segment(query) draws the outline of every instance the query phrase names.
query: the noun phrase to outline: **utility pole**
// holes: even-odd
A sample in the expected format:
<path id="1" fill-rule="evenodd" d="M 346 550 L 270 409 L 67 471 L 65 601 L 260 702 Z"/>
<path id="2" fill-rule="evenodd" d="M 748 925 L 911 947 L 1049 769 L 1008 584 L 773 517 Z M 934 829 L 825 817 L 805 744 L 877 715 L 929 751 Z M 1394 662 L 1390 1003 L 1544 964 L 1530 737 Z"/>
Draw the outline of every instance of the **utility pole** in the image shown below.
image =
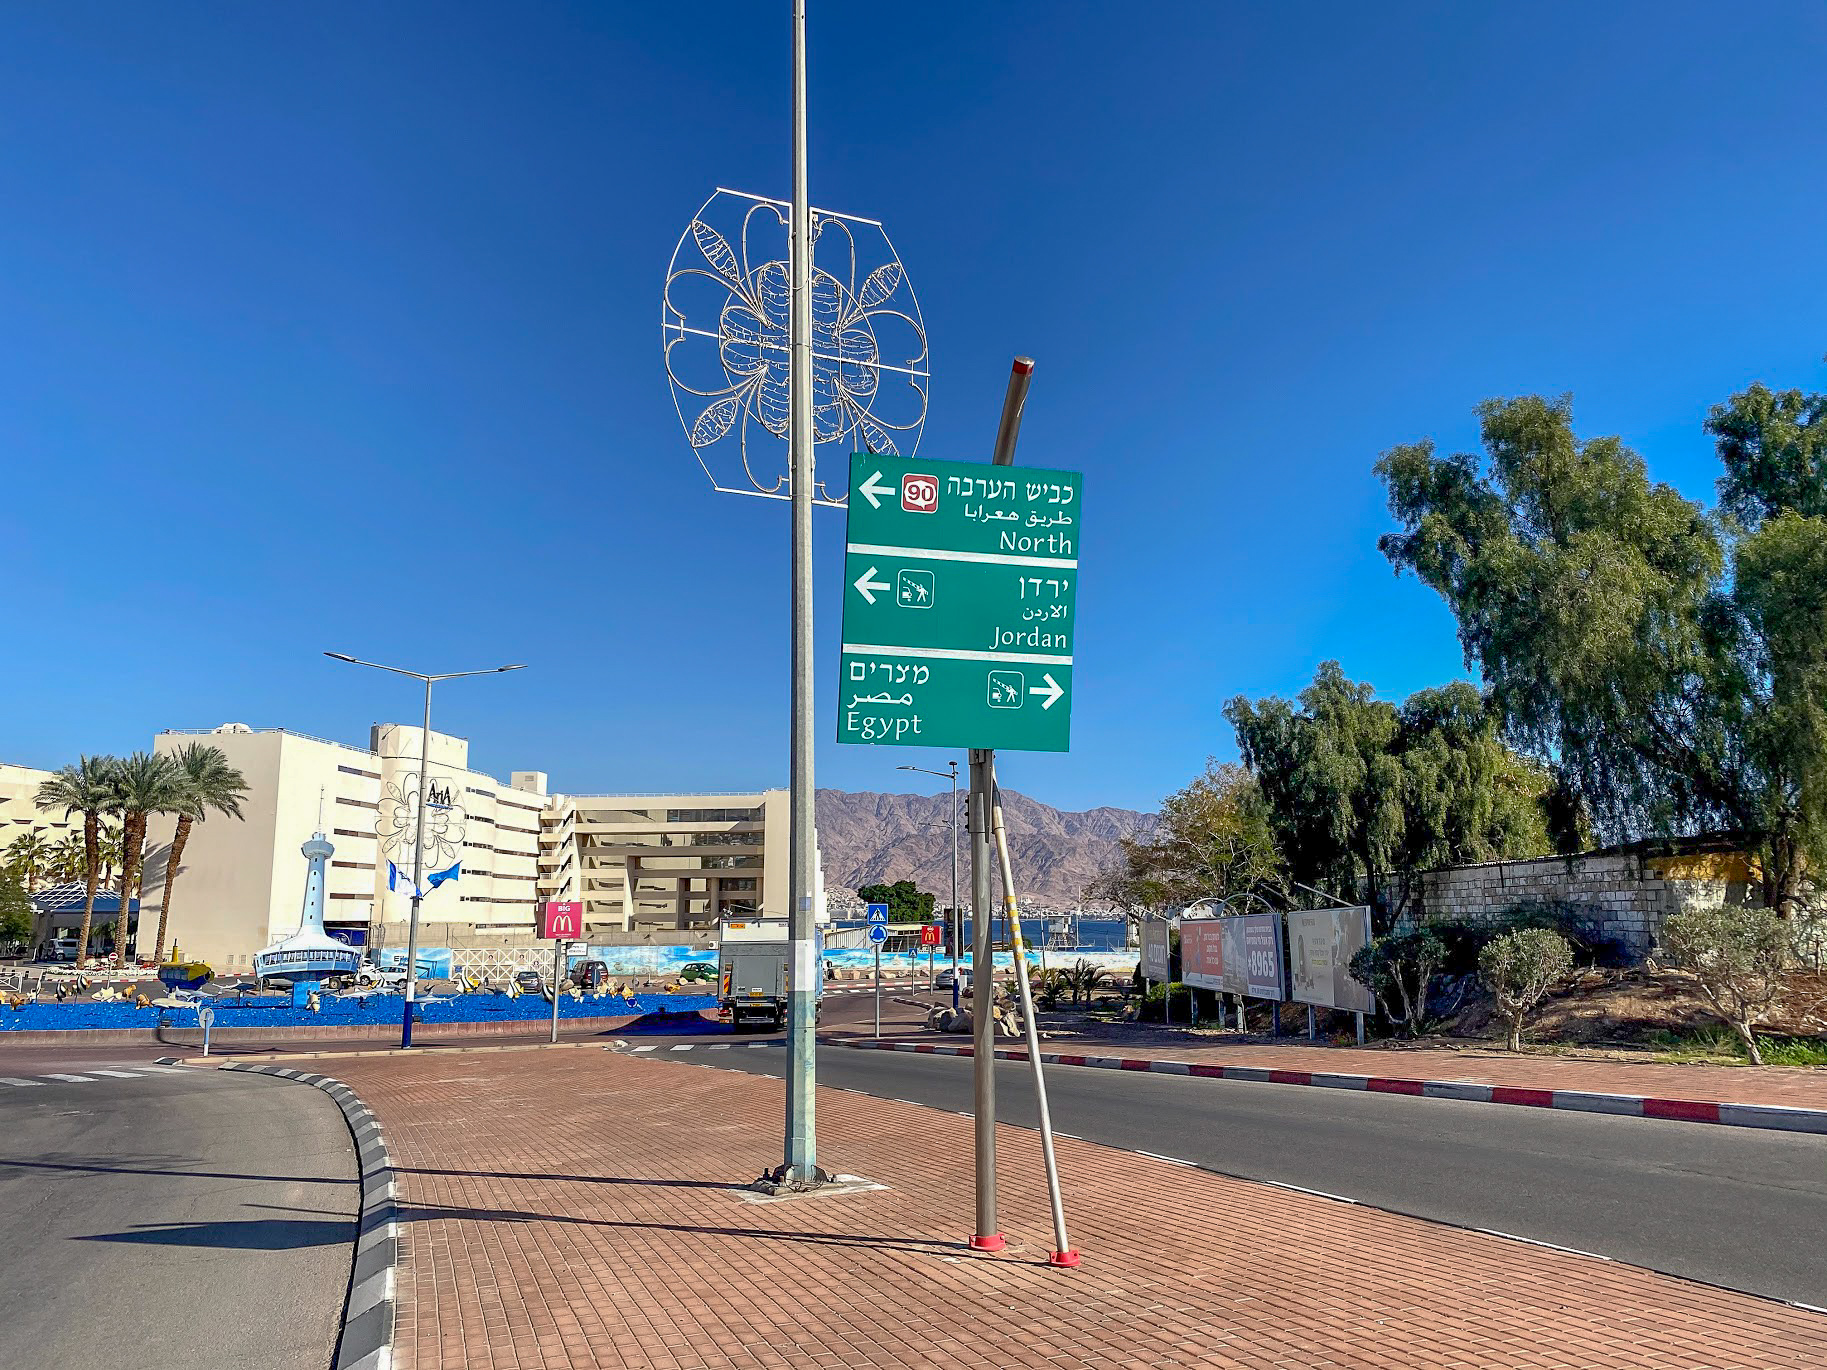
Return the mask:
<path id="1" fill-rule="evenodd" d="M 402 1014 L 402 1049 L 411 1047 L 416 984 L 416 961 L 420 908 L 423 895 L 424 867 L 424 836 L 429 770 L 428 754 L 431 725 L 431 697 L 433 684 L 439 681 L 525 669 L 524 664 L 513 664 L 482 670 L 436 674 L 427 674 L 357 659 L 349 655 L 327 651 L 323 654 L 337 660 L 403 675 L 422 681 L 425 688 L 414 846 L 413 869 Z"/>
<path id="2" fill-rule="evenodd" d="M 952 996 L 954 1013 L 961 1009 L 960 961 L 961 957 L 962 920 L 958 896 L 959 813 L 958 802 L 958 762 L 948 762 L 949 772 L 941 772 L 910 765 L 899 765 L 896 769 L 923 773 L 949 780 L 951 787 L 950 827 L 951 831 L 951 903 L 948 921 L 948 936 L 952 973 Z"/>
<path id="3" fill-rule="evenodd" d="M 814 734 L 812 530 L 814 471 L 811 318 L 812 311 L 811 244 L 807 162 L 807 88 L 805 38 L 805 0 L 793 0 L 792 202 L 790 214 L 790 323 L 791 645 L 790 838 L 788 933 L 791 947 L 784 1163 L 776 1177 L 783 1184 L 817 1184 L 824 1178 L 816 1163 L 814 1102 L 816 999 L 821 971 L 815 941 L 817 861 L 814 798 Z"/>
<path id="4" fill-rule="evenodd" d="M 991 851 L 991 812 L 994 782 L 994 750 L 975 748 L 969 750 L 970 826 L 972 845 L 974 1131 L 976 1159 L 976 1221 L 970 1245 L 978 1250 L 1002 1250 L 1006 1241 L 997 1228 L 996 1208 L 995 1101 L 995 1021 L 992 1010 L 994 986 L 992 938 Z M 1011 465 L 1034 366 L 1031 358 L 1017 357 L 1013 362 L 992 458 L 992 465 Z"/>

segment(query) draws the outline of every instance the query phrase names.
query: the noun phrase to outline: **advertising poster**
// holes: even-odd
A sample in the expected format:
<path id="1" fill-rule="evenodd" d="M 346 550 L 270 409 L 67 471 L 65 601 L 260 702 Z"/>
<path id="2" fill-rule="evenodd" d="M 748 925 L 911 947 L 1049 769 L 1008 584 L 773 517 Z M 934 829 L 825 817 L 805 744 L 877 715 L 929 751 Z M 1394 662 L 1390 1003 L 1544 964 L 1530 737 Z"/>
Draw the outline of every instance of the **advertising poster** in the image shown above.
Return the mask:
<path id="1" fill-rule="evenodd" d="M 1224 990 L 1225 940 L 1224 923 L 1232 920 L 1213 919 L 1209 920 L 1186 920 L 1181 923 L 1181 979 L 1187 985 L 1214 990 Z"/>
<path id="2" fill-rule="evenodd" d="M 1141 960 L 1143 978 L 1151 982 L 1164 983 L 1170 978 L 1170 960 L 1169 923 L 1163 920 L 1150 920 L 1141 925 Z"/>
<path id="3" fill-rule="evenodd" d="M 1283 949 L 1280 915 L 1272 913 L 1241 915 L 1225 921 L 1237 924 L 1237 955 L 1233 958 L 1227 945 L 1227 981 L 1234 982 L 1233 992 L 1252 998 L 1280 1002 L 1284 996 Z"/>
<path id="4" fill-rule="evenodd" d="M 1288 937 L 1292 958 L 1292 997 L 1294 1001 L 1355 1012 L 1374 1013 L 1375 1005 L 1371 992 L 1348 974 L 1351 957 L 1370 940 L 1370 911 L 1367 906 L 1290 912 L 1288 916 Z"/>

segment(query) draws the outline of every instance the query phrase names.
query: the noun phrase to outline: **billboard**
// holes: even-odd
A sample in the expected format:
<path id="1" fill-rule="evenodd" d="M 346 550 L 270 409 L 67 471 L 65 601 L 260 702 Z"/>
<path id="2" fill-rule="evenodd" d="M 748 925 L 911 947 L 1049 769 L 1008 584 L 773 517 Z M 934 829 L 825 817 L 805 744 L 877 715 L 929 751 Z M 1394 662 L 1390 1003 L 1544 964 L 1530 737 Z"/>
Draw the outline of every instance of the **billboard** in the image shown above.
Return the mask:
<path id="1" fill-rule="evenodd" d="M 1289 945 L 1292 951 L 1291 981 L 1293 1001 L 1354 1012 L 1373 1013 L 1376 1006 L 1371 992 L 1348 974 L 1351 957 L 1370 940 L 1370 911 L 1367 906 L 1290 912 L 1287 916 Z"/>
<path id="2" fill-rule="evenodd" d="M 1262 913 L 1183 922 L 1181 928 L 1182 979 L 1187 984 L 1252 998 L 1279 1001 L 1285 997 L 1280 914 Z"/>
<path id="3" fill-rule="evenodd" d="M 576 939 L 583 937 L 582 901 L 546 901 L 542 906 L 541 937 L 551 939 Z"/>
<path id="4" fill-rule="evenodd" d="M 1141 957 L 1142 975 L 1145 980 L 1164 983 L 1170 979 L 1170 957 L 1169 924 L 1163 920 L 1149 920 L 1141 924 Z"/>

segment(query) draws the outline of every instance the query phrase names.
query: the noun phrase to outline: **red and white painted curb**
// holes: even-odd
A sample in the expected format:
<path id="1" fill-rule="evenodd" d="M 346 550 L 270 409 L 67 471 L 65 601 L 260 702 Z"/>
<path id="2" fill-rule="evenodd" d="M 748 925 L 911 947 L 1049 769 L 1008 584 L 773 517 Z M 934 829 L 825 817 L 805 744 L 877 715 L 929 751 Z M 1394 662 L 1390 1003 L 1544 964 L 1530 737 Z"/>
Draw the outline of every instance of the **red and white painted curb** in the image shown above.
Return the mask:
<path id="1" fill-rule="evenodd" d="M 1041 1061 L 1046 1064 L 1189 1076 L 1247 1082 L 1321 1087 L 1472 1102 L 1501 1104 L 1808 1133 L 1827 1134 L 1827 1109 L 1728 1103 L 1582 1091 L 1527 1088 L 1462 1081 L 1398 1078 L 1153 1059 L 1042 1052 Z M 926 1055 L 973 1056 L 972 1047 L 894 1041 L 852 1040 L 841 1043 L 852 1048 L 900 1051 Z M 1027 1060 L 1024 1050 L 996 1049 L 997 1059 Z"/>

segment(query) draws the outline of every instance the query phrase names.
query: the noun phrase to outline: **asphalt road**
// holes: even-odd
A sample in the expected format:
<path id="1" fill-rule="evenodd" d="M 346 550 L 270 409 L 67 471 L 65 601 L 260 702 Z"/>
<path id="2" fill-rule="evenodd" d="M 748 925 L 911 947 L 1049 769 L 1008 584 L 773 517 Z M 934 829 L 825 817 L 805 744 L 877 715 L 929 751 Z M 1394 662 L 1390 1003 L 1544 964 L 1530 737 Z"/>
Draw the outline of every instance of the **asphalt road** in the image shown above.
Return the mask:
<path id="1" fill-rule="evenodd" d="M 147 1072 L 146 1062 L 117 1056 L 117 1076 L 68 1060 L 49 1069 L 85 1077 L 0 1086 L 0 1366 L 124 1365 L 212 1370 L 255 1366 L 323 1370 L 331 1363 L 349 1276 L 360 1196 L 350 1136 L 334 1101 L 320 1091 L 272 1078 L 204 1070 Z"/>
<path id="2" fill-rule="evenodd" d="M 1053 1068 L 1046 1075 L 1056 1130 L 1093 1141 L 1188 1161 L 1229 1175 L 1316 1190 L 1387 1210 L 1550 1243 L 1748 1292 L 1821 1307 L 1827 1299 L 1827 1139 L 1797 1134 L 1354 1092 L 1078 1068 Z M 970 1059 L 820 1047 L 818 1083 L 968 1113 L 973 1109 Z M 999 1118 L 1037 1127 L 1030 1066 L 1016 1061 L 996 1066 Z M 704 1053 L 701 1048 L 672 1058 L 778 1076 L 784 1064 L 779 1050 Z"/>

